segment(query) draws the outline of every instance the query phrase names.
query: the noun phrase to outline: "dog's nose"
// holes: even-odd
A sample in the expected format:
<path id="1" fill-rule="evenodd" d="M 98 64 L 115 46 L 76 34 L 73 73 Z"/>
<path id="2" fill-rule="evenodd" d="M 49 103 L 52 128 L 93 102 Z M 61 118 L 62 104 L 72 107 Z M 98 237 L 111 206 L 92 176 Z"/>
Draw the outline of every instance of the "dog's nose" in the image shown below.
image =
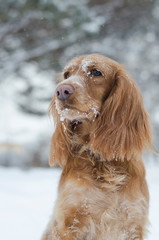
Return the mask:
<path id="1" fill-rule="evenodd" d="M 68 99 L 70 95 L 72 95 L 74 91 L 74 88 L 70 85 L 61 85 L 57 87 L 56 91 L 56 95 L 59 99 L 63 101 L 64 100 Z"/>

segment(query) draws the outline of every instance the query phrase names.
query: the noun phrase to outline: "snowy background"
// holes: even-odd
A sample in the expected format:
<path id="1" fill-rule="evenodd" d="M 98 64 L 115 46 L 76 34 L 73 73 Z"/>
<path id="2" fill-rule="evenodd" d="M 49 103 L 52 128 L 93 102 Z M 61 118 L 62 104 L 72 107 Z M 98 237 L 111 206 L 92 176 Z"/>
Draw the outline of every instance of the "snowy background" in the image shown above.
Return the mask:
<path id="1" fill-rule="evenodd" d="M 142 93 L 145 105 L 151 117 L 155 146 L 159 147 L 159 18 L 159 0 L 82 0 L 78 1 L 70 0 L 6 0 L 0 2 L 0 202 L 0 233 L 4 240 L 15 239 L 38 239 L 46 225 L 56 197 L 56 189 L 60 173 L 59 169 L 48 169 L 49 142 L 54 128 L 52 120 L 47 115 L 49 105 L 56 86 L 56 73 L 61 71 L 66 62 L 77 55 L 96 52 L 103 54 L 114 59 L 124 65 L 136 81 Z M 159 235 L 159 222 L 157 217 L 159 213 L 158 203 L 159 199 L 159 165 L 158 156 L 145 154 L 144 158 L 146 164 L 151 197 L 150 217 L 152 226 L 150 230 L 149 240 L 156 240 Z"/>

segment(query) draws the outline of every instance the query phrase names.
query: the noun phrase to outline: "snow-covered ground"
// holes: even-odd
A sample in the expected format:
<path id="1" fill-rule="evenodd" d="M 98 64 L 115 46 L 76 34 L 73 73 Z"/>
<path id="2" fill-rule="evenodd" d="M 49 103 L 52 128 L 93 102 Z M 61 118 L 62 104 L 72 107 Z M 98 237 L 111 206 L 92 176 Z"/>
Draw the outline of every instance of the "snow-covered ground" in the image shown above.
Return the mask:
<path id="1" fill-rule="evenodd" d="M 5 168 L 1 167 L 0 170 L 0 233 L 1 239 L 6 240 L 29 240 L 39 240 L 42 233 L 45 228 L 51 214 L 57 194 L 57 188 L 61 170 L 57 169 L 42 169 L 22 170 L 15 168 Z M 147 164 L 147 178 L 149 186 L 150 194 L 150 219 L 151 225 L 149 229 L 150 231 L 148 238 L 148 240 L 159 240 L 159 220 L 158 216 L 159 212 L 159 164 Z"/>

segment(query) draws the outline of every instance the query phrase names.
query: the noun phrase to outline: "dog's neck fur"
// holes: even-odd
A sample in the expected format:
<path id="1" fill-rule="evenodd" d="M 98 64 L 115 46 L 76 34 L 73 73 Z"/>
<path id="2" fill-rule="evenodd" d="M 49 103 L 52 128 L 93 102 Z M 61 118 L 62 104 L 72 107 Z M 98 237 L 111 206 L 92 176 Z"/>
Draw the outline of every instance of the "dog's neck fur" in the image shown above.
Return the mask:
<path id="1" fill-rule="evenodd" d="M 68 142 L 69 152 L 68 156 L 67 163 L 63 168 L 63 176 L 65 176 L 69 173 L 70 174 L 77 174 L 77 177 L 87 180 L 88 178 L 96 187 L 100 188 L 114 192 L 120 190 L 124 188 L 129 184 L 129 180 L 135 184 L 136 178 L 139 182 L 145 174 L 144 166 L 141 160 L 136 159 L 121 161 L 118 159 L 112 159 L 111 161 L 106 159 L 101 159 L 100 154 L 101 153 L 95 154 L 91 151 L 91 147 L 89 145 L 89 132 L 91 129 L 91 122 L 87 121 L 84 122 L 84 127 L 82 122 L 68 122 L 69 127 L 67 126 L 70 132 L 65 132 L 66 141 Z M 128 190 L 131 192 L 131 185 Z M 136 195 L 132 192 L 133 198 Z M 71 126 L 75 124 L 75 126 Z M 134 181 L 131 180 L 134 179 Z"/>

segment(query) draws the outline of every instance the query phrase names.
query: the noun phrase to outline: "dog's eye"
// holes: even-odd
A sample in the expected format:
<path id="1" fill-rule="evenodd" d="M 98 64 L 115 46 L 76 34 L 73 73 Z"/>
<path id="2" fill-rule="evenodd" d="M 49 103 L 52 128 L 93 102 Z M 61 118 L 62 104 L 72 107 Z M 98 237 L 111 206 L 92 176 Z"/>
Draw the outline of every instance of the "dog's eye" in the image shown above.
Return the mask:
<path id="1" fill-rule="evenodd" d="M 64 75 L 65 80 L 66 79 L 70 77 L 70 72 L 65 72 Z"/>
<path id="2" fill-rule="evenodd" d="M 102 73 L 97 69 L 92 69 L 91 71 L 91 75 L 94 76 L 102 76 Z"/>

